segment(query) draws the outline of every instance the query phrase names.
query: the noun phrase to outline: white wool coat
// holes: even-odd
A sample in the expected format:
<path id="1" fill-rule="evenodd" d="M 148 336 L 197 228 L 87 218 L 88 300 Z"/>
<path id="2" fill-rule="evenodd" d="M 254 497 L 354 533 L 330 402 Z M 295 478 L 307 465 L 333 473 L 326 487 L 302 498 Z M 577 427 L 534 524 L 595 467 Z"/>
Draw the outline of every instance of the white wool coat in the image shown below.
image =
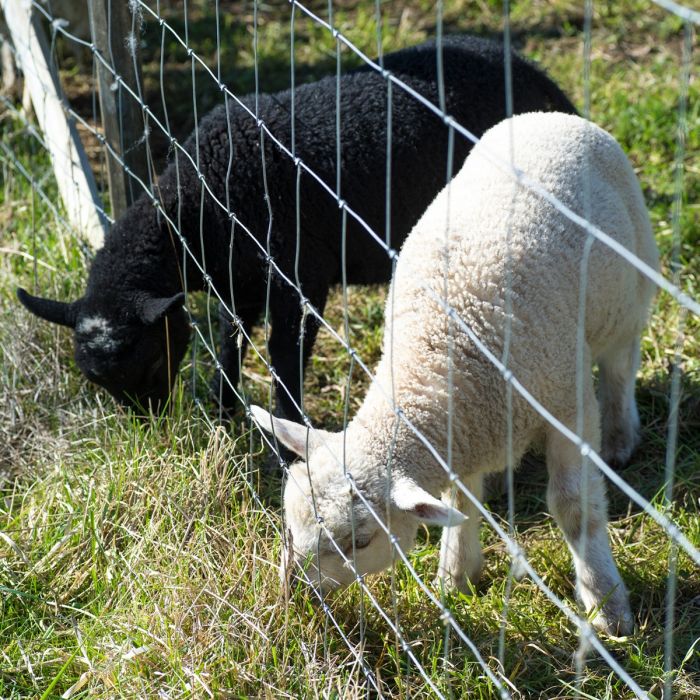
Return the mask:
<path id="1" fill-rule="evenodd" d="M 557 113 L 530 113 L 502 122 L 487 132 L 448 187 L 441 191 L 403 245 L 386 306 L 384 349 L 375 380 L 348 431 L 379 457 L 394 445 L 394 469 L 407 472 L 435 494 L 446 486 L 445 473 L 402 423 L 394 444 L 394 414 L 385 396 L 393 396 L 406 415 L 445 457 L 448 433 L 452 435 L 452 466 L 459 475 L 502 470 L 506 464 L 507 424 L 506 386 L 499 372 L 454 322 L 450 324 L 439 298 L 443 299 L 540 402 L 562 421 L 575 428 L 577 336 L 582 259 L 589 234 L 532 191 L 517 183 L 492 161 L 495 155 L 506 165 L 512 161 L 568 207 L 600 228 L 652 267 L 658 267 L 658 256 L 640 187 L 628 161 L 617 142 L 602 129 L 578 117 Z M 624 338 L 640 335 L 655 286 L 601 242 L 594 241 L 588 256 L 585 289 L 583 373 L 590 377 L 591 363 Z M 515 460 L 542 436 L 545 420 L 513 391 L 513 451 Z"/>
<path id="2" fill-rule="evenodd" d="M 549 477 L 546 501 L 572 552 L 578 595 L 597 628 L 612 634 L 628 634 L 634 627 L 627 593 L 609 547 L 604 479 L 598 470 L 583 468 L 579 449 L 557 431 L 513 389 L 511 411 L 502 374 L 462 328 L 463 322 L 545 408 L 614 464 L 627 461 L 637 443 L 639 422 L 634 396 L 639 341 L 655 286 L 629 263 L 508 173 L 510 161 L 575 213 L 588 220 L 650 266 L 658 267 L 657 253 L 640 188 L 628 160 L 611 135 L 579 117 L 553 113 L 531 113 L 506 120 L 487 132 L 451 183 L 432 203 L 404 243 L 387 301 L 383 355 L 362 406 L 343 434 L 313 431 L 307 436 L 305 428 L 255 408 L 254 416 L 307 462 L 292 465 L 283 503 L 291 542 L 287 550 L 314 585 L 330 589 L 349 584 L 359 574 L 378 572 L 392 564 L 395 543 L 406 552 L 413 545 L 419 521 L 443 525 L 438 575 L 447 585 L 463 588 L 480 576 L 479 510 L 461 491 L 451 492 L 451 475 L 396 413 L 396 406 L 462 480 L 473 500 L 481 497 L 482 475 L 507 466 L 509 426 L 512 430 L 512 457 L 515 464 L 530 445 L 544 443 Z M 600 370 L 599 401 L 595 395 L 591 366 L 597 361 Z M 447 315 L 445 303 L 460 322 Z"/>

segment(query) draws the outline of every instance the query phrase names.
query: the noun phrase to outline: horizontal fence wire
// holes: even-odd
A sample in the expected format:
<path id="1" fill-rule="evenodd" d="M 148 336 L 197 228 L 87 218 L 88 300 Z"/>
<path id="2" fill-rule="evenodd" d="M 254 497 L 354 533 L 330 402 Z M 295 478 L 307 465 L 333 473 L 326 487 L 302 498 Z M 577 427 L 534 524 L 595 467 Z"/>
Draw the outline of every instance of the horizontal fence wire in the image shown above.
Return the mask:
<path id="1" fill-rule="evenodd" d="M 345 338 L 305 296 L 298 281 L 285 274 L 267 246 L 261 243 L 226 201 L 217 198 L 198 163 L 171 132 L 163 95 L 164 121 L 144 101 L 139 86 L 136 90 L 125 82 L 93 42 L 72 35 L 44 4 L 33 2 L 34 8 L 50 22 L 54 32 L 89 50 L 96 61 L 113 75 L 114 85 L 139 104 L 151 128 L 157 128 L 167 139 L 175 159 L 185 157 L 198 174 L 204 194 L 222 210 L 235 228 L 253 240 L 268 268 L 268 300 L 272 278 L 297 295 L 304 314 L 312 316 L 347 356 L 353 368 L 356 364 L 371 383 L 377 378 L 350 340 L 345 302 Z M 583 644 L 594 648 L 623 683 L 638 698 L 649 697 L 596 635 L 589 621 L 550 588 L 529 561 L 523 549 L 456 474 L 450 462 L 410 420 L 393 396 L 381 390 L 396 419 L 411 431 L 504 544 L 511 559 L 512 569 L 525 571 L 540 590 L 578 629 Z M 670 516 L 650 503 L 614 471 L 577 433 L 561 423 L 519 380 L 446 301 L 426 286 L 426 296 L 432 296 L 456 331 L 462 332 L 501 374 L 504 384 L 516 391 L 548 423 L 573 443 L 586 458 L 664 530 L 668 538 L 700 566 L 700 553 Z M 336 204 L 345 221 L 349 216 L 365 231 L 373 245 L 380 245 L 394 266 L 399 254 L 340 195 L 340 180 L 329 184 L 295 153 L 294 136 L 289 148 L 281 142 L 255 110 L 251 110 L 222 80 L 220 63 L 213 68 L 189 44 L 187 16 L 183 37 L 161 13 L 160 4 L 155 9 L 142 0 L 130 0 L 131 11 L 160 26 L 162 42 L 166 33 L 184 49 L 191 62 L 195 119 L 196 123 L 195 65 L 202 69 L 227 101 L 231 100 L 255 119 L 262 140 L 268 138 L 297 169 L 297 182 L 302 173 L 309 175 Z M 184 253 L 183 266 L 192 265 L 202 274 L 207 300 L 217 300 L 268 374 L 277 391 L 284 391 L 302 416 L 307 429 L 322 444 L 326 444 L 323 432 L 315 429 L 310 417 L 294 399 L 294 387 L 286 387 L 270 363 L 265 347 L 258 346 L 229 301 L 229 290 L 217 289 L 208 273 L 205 260 L 200 260 L 193 250 L 193 244 L 166 210 L 152 184 L 137 177 L 124 162 L 123 155 L 114 150 L 99 129 L 66 103 L 67 116 L 77 121 L 122 167 L 153 204 L 178 239 Z M 589 236 L 602 243 L 662 289 L 689 313 L 700 317 L 700 302 L 681 290 L 679 279 L 669 280 L 559 200 L 526 173 L 501 158 L 487 153 L 494 165 L 510 176 L 515 184 L 537 194 Z M 494 668 L 456 619 L 443 598 L 436 596 L 417 571 L 380 513 L 357 487 L 352 475 L 337 458 L 349 485 L 391 541 L 395 553 L 450 630 L 465 644 L 502 699 L 518 691 L 500 666 Z M 389 90 L 401 90 L 438 116 L 453 134 L 476 144 L 480 140 L 450 115 L 385 69 L 381 58 L 375 63 L 332 23 L 330 11 L 328 22 L 301 2 L 290 0 L 293 24 L 295 10 L 326 31 L 336 43 L 337 77 L 341 73 L 340 52 L 343 46 L 385 79 Z M 395 612 L 385 609 L 317 513 L 318 525 L 347 566 L 353 570 L 364 597 L 394 634 L 403 653 L 436 697 L 445 697 L 412 649 Z M 382 686 L 359 648 L 352 642 L 321 593 L 313 587 L 319 607 L 358 664 L 370 687 L 382 697 Z M 219 371 L 223 369 L 218 359 L 210 314 L 204 323 L 186 307 L 196 348 L 201 348 Z M 258 431 L 263 444 L 278 457 L 288 479 L 295 479 L 279 449 L 275 436 L 269 437 L 252 418 L 243 380 L 239 388 L 225 374 L 223 378 Z M 0 159 L 28 181 L 64 228 L 68 226 L 47 194 L 4 144 Z M 667 0 L 652 1 L 689 23 L 700 23 L 700 13 Z M 280 539 L 284 540 L 285 534 L 250 482 L 247 489 Z M 23 120 L 28 132 L 41 144 L 41 134 L 3 97 L 2 103 L 16 119 Z M 194 397 L 201 414 L 213 430 L 216 426 L 201 399 Z M 217 2 L 217 48 L 220 43 Z M 165 79 L 165 68 L 161 59 L 161 82 Z M 291 54 L 294 77 L 294 44 L 292 40 Z M 257 47 L 255 43 L 257 95 Z M 315 510 L 313 499 L 307 504 Z"/>

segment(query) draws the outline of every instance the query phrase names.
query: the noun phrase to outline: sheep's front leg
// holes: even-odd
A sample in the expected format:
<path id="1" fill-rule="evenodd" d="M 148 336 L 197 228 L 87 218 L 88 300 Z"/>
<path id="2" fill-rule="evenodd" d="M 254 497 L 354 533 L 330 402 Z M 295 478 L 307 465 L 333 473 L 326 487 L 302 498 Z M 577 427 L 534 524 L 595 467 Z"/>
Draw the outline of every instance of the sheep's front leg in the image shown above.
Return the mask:
<path id="1" fill-rule="evenodd" d="M 577 592 L 586 612 L 597 611 L 591 623 L 600 630 L 615 635 L 629 634 L 634 627 L 627 592 L 613 559 L 607 535 L 607 503 L 603 476 L 593 463 L 584 464 L 579 449 L 553 427 L 547 433 L 547 467 L 549 472 L 548 505 L 571 550 L 575 566 Z M 591 388 L 591 398 L 586 404 L 584 439 L 597 451 L 600 444 L 599 412 Z"/>
<path id="2" fill-rule="evenodd" d="M 480 578 L 483 560 L 479 536 L 481 516 L 479 510 L 461 490 L 457 488 L 453 504 L 451 491 L 443 495 L 443 501 L 452 505 L 467 516 L 467 520 L 461 525 L 443 529 L 441 543 L 439 570 L 438 574 L 446 586 L 456 588 L 464 592 L 468 591 L 468 582 L 475 585 Z M 478 500 L 482 501 L 483 483 L 482 475 L 478 474 L 462 480 L 465 485 Z"/>

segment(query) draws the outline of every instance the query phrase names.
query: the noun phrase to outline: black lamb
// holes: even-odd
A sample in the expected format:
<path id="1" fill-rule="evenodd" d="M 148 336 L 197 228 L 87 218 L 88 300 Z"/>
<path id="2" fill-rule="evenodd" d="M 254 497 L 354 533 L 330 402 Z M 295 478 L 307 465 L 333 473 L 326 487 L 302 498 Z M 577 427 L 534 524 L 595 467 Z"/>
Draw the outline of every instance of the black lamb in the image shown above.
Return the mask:
<path id="1" fill-rule="evenodd" d="M 388 282 L 392 267 L 389 255 L 352 216 L 346 213 L 345 252 L 343 256 L 343 212 L 336 199 L 303 170 L 297 186 L 298 168 L 244 109 L 229 99 L 229 126 L 224 105 L 210 111 L 184 145 L 217 199 L 227 204 L 250 233 L 233 221 L 205 190 L 196 168 L 182 154 L 164 170 L 154 192 L 168 218 L 144 195 L 117 221 L 93 260 L 84 297 L 70 303 L 42 299 L 18 289 L 19 300 L 35 315 L 75 329 L 75 360 L 88 379 L 103 386 L 122 403 L 156 407 L 168 396 L 191 334 L 182 290 L 203 290 L 209 277 L 248 334 L 265 309 L 269 264 L 260 247 L 267 249 L 281 271 L 302 288 L 297 291 L 274 272 L 269 299 L 269 357 L 281 385 L 276 387 L 277 410 L 291 418 L 299 417 L 294 404 L 299 401 L 302 374 L 319 328 L 313 313 L 303 314 L 302 296 L 322 313 L 330 286 L 342 282 L 344 257 L 346 282 L 356 284 Z M 366 66 L 340 76 L 340 197 L 393 249 L 398 249 L 414 224 L 444 184 L 448 175 L 449 128 L 443 120 L 396 85 L 391 92 L 391 183 L 387 194 L 387 79 Z M 443 40 L 444 105 L 448 114 L 477 136 L 506 116 L 503 45 L 487 39 L 454 35 Z M 337 186 L 336 76 L 330 76 L 295 89 L 294 153 L 335 191 Z M 533 64 L 512 53 L 513 112 L 556 111 L 575 113 L 573 105 L 555 84 Z M 432 41 L 384 56 L 384 68 L 432 102 L 439 105 L 436 43 Z M 258 97 L 258 114 L 279 141 L 292 149 L 290 90 Z M 239 377 L 239 343 L 231 317 L 223 313 L 220 366 L 235 387 Z M 473 144 L 455 133 L 451 173 L 457 173 Z M 235 404 L 235 396 L 218 371 L 213 390 L 227 408 Z M 198 264 L 188 257 L 167 218 L 175 222 Z M 254 95 L 242 100 L 254 112 Z M 298 358 L 303 334 L 303 359 Z M 386 196 L 390 199 L 388 228 Z"/>

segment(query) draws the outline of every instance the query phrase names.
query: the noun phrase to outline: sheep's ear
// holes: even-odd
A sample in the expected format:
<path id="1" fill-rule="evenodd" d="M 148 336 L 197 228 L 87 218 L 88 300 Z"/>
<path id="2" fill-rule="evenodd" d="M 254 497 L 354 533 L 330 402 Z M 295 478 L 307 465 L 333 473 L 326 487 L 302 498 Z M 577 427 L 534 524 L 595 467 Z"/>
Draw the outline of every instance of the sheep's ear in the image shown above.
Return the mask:
<path id="1" fill-rule="evenodd" d="M 392 484 L 392 501 L 396 507 L 429 524 L 439 525 L 443 527 L 461 525 L 467 519 L 465 515 L 434 497 L 411 480 L 407 478 L 399 478 Z"/>
<path id="2" fill-rule="evenodd" d="M 149 325 L 158 321 L 175 308 L 183 305 L 185 298 L 185 294 L 181 292 L 169 297 L 148 297 L 141 301 L 138 307 L 139 317 L 144 324 Z"/>
<path id="3" fill-rule="evenodd" d="M 75 328 L 79 307 L 81 302 L 80 300 L 70 303 L 61 302 L 31 295 L 24 289 L 18 288 L 16 293 L 19 300 L 27 309 L 35 315 L 47 321 L 72 328 Z"/>
<path id="4" fill-rule="evenodd" d="M 273 433 L 280 442 L 294 453 L 301 457 L 305 457 L 306 453 L 308 428 L 304 425 L 284 419 L 277 418 L 259 406 L 253 405 L 250 408 L 252 416 L 259 425 L 269 433 Z M 310 436 L 309 446 L 311 449 L 311 434 Z"/>

